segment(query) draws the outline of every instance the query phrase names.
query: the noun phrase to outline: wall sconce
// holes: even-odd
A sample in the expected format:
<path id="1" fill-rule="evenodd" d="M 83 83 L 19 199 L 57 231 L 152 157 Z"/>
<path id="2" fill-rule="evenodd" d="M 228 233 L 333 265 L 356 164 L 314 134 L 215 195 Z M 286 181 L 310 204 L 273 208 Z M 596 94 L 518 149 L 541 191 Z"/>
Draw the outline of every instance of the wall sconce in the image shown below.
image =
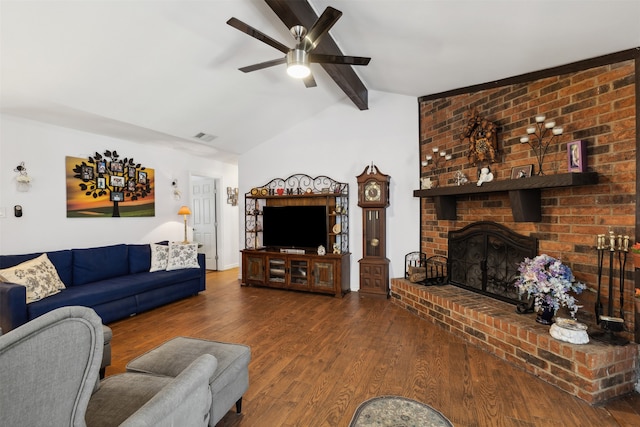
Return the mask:
<path id="1" fill-rule="evenodd" d="M 233 206 L 237 206 L 239 189 L 237 188 L 227 187 L 227 203 L 232 205 Z"/>
<path id="2" fill-rule="evenodd" d="M 21 162 L 14 170 L 14 172 L 18 172 L 18 175 L 16 177 L 16 186 L 17 190 L 21 192 L 25 192 L 29 191 L 31 184 L 31 178 L 28 174 L 24 162 Z"/>
<path id="3" fill-rule="evenodd" d="M 173 179 L 171 185 L 173 189 L 172 193 L 175 200 L 180 200 L 181 198 L 181 192 L 178 188 L 178 183 L 177 179 Z"/>
<path id="4" fill-rule="evenodd" d="M 182 206 L 181 207 L 178 212 L 178 215 L 183 215 L 184 219 L 184 240 L 182 243 L 186 244 L 190 242 L 187 239 L 187 216 L 192 214 L 188 206 Z"/>
<path id="5" fill-rule="evenodd" d="M 544 175 L 542 168 L 545 155 L 550 144 L 555 139 L 557 140 L 563 132 L 563 128 L 556 125 L 555 121 L 549 121 L 545 122 L 546 117 L 543 115 L 538 115 L 534 118 L 536 123 L 526 128 L 526 133 L 532 137 L 524 136 L 520 138 L 520 143 L 529 145 L 533 150 L 538 162 L 538 170 L 537 175 Z M 545 143 L 544 138 L 548 132 L 552 132 L 548 137 Z"/>

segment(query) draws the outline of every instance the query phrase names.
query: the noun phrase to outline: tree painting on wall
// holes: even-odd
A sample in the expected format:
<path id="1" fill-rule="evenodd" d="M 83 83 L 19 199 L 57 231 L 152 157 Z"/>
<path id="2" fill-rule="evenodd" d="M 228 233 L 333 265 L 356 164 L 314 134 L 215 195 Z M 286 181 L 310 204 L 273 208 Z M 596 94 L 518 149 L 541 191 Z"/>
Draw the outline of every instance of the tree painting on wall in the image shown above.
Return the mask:
<path id="1" fill-rule="evenodd" d="M 94 156 L 85 158 L 66 156 L 67 218 L 87 217 L 140 217 L 155 216 L 154 170 L 135 162 L 133 158 L 121 158 L 117 152 L 107 150 L 102 154 L 96 152 Z"/>

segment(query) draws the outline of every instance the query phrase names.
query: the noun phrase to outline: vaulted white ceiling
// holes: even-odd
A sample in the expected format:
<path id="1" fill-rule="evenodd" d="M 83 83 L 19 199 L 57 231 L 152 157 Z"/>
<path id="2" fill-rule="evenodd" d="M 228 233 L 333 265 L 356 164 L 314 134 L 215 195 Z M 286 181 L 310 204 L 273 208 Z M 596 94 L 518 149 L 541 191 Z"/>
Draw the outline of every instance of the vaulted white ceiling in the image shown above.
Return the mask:
<path id="1" fill-rule="evenodd" d="M 284 65 L 244 74 L 237 68 L 283 56 L 280 52 L 225 24 L 233 16 L 291 47 L 295 43 L 287 29 L 263 0 L 84 0 L 0 0 L 0 112 L 127 140 L 177 147 L 198 155 L 234 162 L 240 154 L 334 104 L 344 103 L 356 108 L 319 65 L 311 65 L 318 87 L 306 89 L 302 83 L 287 76 Z M 369 66 L 353 68 L 370 91 L 381 91 L 417 97 L 504 78 L 640 46 L 640 0 L 308 0 L 319 15 L 328 5 L 344 12 L 330 33 L 345 54 L 372 57 Z M 193 137 L 201 132 L 215 136 L 209 143 Z"/>

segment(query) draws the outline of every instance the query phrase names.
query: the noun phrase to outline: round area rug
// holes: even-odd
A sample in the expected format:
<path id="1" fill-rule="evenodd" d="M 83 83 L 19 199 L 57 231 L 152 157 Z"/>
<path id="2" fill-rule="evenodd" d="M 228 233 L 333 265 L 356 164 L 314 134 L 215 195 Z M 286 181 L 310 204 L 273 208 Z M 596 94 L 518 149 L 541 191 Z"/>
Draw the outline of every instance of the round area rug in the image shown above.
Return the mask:
<path id="1" fill-rule="evenodd" d="M 348 427 L 366 427 L 373 426 L 396 427 L 453 427 L 452 423 L 442 414 L 438 411 L 427 405 L 411 399 L 397 396 L 380 396 L 368 400 L 360 404 L 355 413 Z"/>

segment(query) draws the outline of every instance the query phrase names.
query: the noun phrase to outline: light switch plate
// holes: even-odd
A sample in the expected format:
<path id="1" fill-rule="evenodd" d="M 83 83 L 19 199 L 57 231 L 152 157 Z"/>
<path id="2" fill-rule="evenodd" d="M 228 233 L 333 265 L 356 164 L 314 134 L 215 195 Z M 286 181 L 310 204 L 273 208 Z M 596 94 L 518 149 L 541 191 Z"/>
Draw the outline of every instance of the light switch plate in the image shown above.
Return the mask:
<path id="1" fill-rule="evenodd" d="M 0 218 L 6 218 L 6 211 L 5 207 L 0 207 Z"/>

